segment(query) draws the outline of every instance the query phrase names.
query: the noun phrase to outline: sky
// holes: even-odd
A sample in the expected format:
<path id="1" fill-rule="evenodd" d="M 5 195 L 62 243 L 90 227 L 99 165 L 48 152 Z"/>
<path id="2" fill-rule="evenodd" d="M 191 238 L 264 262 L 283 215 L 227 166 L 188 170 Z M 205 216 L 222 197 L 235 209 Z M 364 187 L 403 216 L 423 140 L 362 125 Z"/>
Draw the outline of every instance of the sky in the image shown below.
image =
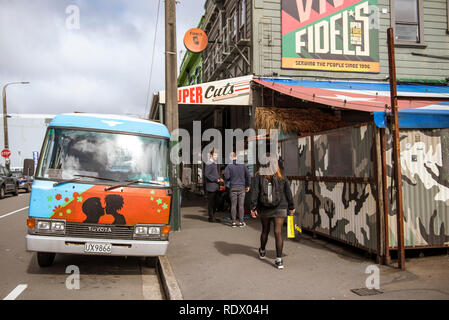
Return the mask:
<path id="1" fill-rule="evenodd" d="M 29 81 L 28 85 L 12 85 L 7 88 L 8 113 L 33 113 L 56 114 L 76 111 L 81 112 L 125 114 L 143 117 L 148 113 L 153 93 L 165 88 L 165 68 L 164 1 L 152 0 L 0 0 L 0 87 L 10 82 Z M 177 0 L 177 36 L 178 70 L 184 54 L 183 36 L 187 30 L 197 26 L 204 12 L 204 0 Z M 159 1 L 160 5 L 152 79 L 150 91 L 148 90 Z M 150 99 L 146 98 L 149 91 Z"/>

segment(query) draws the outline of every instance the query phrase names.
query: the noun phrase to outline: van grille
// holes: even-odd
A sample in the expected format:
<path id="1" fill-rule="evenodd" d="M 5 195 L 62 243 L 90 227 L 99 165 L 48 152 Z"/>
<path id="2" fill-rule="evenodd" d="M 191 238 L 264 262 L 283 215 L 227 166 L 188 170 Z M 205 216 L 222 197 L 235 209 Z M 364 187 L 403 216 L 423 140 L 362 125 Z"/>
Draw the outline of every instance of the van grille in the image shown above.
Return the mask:
<path id="1" fill-rule="evenodd" d="M 66 235 L 71 237 L 80 238 L 110 239 L 129 240 L 133 239 L 134 228 L 131 226 L 122 226 L 100 225 L 93 224 L 71 223 L 66 223 Z M 102 231 L 102 228 L 106 228 L 112 231 L 110 232 L 106 232 Z"/>

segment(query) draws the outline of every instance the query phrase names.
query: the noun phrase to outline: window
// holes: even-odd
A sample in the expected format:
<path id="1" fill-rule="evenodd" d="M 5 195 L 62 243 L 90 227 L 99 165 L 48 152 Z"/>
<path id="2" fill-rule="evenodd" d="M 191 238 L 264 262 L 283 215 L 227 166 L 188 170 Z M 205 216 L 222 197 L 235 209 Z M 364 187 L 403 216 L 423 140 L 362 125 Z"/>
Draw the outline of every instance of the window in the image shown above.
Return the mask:
<path id="1" fill-rule="evenodd" d="M 284 174 L 287 176 L 299 176 L 299 170 L 300 172 L 299 163 L 299 159 L 298 142 L 296 138 L 291 140 L 287 140 L 282 143 L 282 158 L 284 166 Z"/>
<path id="2" fill-rule="evenodd" d="M 196 67 L 195 72 L 195 77 L 196 79 L 195 84 L 200 84 L 201 82 L 200 76 L 201 74 L 201 69 L 200 67 Z"/>
<path id="3" fill-rule="evenodd" d="M 351 130 L 343 130 L 339 132 L 330 133 L 328 136 L 329 159 L 328 162 L 327 174 L 330 176 L 345 177 L 350 177 L 354 175 L 353 155 L 353 149 L 351 135 Z"/>
<path id="4" fill-rule="evenodd" d="M 233 12 L 232 17 L 232 37 L 235 43 L 236 42 L 239 40 L 237 39 L 238 33 L 238 9 L 237 9 Z"/>
<path id="5" fill-rule="evenodd" d="M 423 45 L 423 11 L 422 0 L 391 0 L 391 23 L 395 30 L 395 42 L 399 45 Z"/>
<path id="6" fill-rule="evenodd" d="M 446 33 L 449 34 L 449 0 L 447 0 L 447 28 Z"/>
<path id="7" fill-rule="evenodd" d="M 246 0 L 241 0 L 240 5 L 240 26 L 241 38 L 246 38 L 246 31 L 245 33 L 246 25 Z"/>

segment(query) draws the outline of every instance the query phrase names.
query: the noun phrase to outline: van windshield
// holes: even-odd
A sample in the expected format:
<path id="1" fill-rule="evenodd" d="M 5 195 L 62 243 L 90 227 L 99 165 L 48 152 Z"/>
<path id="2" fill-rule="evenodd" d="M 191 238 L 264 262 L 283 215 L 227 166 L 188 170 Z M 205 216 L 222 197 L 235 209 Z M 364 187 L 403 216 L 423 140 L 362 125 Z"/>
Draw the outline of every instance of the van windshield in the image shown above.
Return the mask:
<path id="1" fill-rule="evenodd" d="M 49 128 L 45 142 L 43 155 L 37 177 L 41 178 L 61 181 L 62 180 L 90 181 L 95 180 L 107 180 L 121 182 L 135 181 L 135 183 L 142 183 L 169 186 L 168 169 L 168 155 L 169 141 L 166 139 L 114 133 L 67 129 Z"/>

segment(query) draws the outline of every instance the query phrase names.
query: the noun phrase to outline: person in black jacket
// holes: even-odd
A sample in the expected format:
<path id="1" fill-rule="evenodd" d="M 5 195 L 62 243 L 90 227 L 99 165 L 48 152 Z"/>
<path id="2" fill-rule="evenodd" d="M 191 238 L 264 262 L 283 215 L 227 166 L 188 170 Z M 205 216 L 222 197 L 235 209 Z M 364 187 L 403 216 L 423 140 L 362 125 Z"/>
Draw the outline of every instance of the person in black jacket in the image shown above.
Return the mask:
<path id="1" fill-rule="evenodd" d="M 277 257 L 275 261 L 275 266 L 279 269 L 284 268 L 282 259 L 283 243 L 282 228 L 285 220 L 288 214 L 294 215 L 295 209 L 293 198 L 288 179 L 284 177 L 278 165 L 270 168 L 270 163 L 262 168 L 255 175 L 253 190 L 251 200 L 251 214 L 254 219 L 259 215 L 262 225 L 262 230 L 260 238 L 259 258 L 264 259 L 266 255 L 265 249 L 269 234 L 271 221 L 274 221 L 274 231 Z M 269 203 L 269 199 L 273 201 L 273 204 Z M 274 198 L 278 198 L 277 202 Z M 268 190 L 263 190 L 268 187 Z"/>
<path id="2" fill-rule="evenodd" d="M 205 168 L 205 172 L 206 188 L 208 200 L 208 208 L 209 222 L 217 222 L 215 215 L 216 208 L 217 204 L 217 199 L 219 188 L 219 184 L 223 182 L 219 175 L 217 161 L 218 155 L 213 149 L 210 154 L 209 160 L 206 164 Z"/>

